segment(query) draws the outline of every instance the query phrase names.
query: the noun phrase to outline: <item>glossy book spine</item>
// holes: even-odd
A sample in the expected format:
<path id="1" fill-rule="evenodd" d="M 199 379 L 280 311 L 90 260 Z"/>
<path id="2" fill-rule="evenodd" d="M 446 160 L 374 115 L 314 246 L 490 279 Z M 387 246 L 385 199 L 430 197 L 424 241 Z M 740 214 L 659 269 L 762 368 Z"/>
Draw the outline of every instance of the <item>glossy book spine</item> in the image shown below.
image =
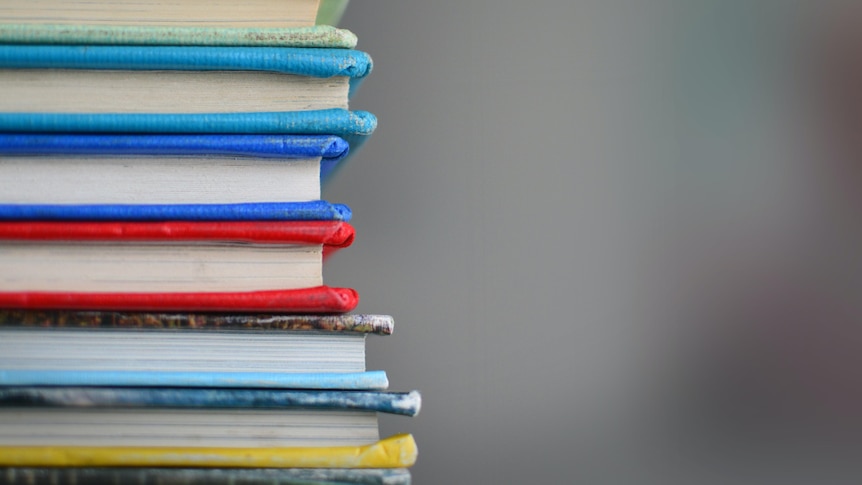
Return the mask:
<path id="1" fill-rule="evenodd" d="M 409 416 L 417 415 L 421 407 L 421 397 L 417 391 L 403 393 L 389 392 L 341 391 L 314 391 L 255 389 L 133 388 L 44 387 L 1 387 L 0 392 L 0 408 L 7 406 L 15 407 L 26 406 L 31 407 L 100 408 L 180 408 L 291 409 L 296 408 L 315 409 L 371 411 Z"/>
<path id="2" fill-rule="evenodd" d="M 16 370 L 0 370 L 0 386 L 78 386 L 161 387 L 304 389 L 377 390 L 385 390 L 388 386 L 388 380 L 384 371 L 371 371 L 356 373 L 300 373 L 278 372 L 203 372 L 119 371 L 95 371 L 77 370 L 73 371 L 55 370 L 50 371 L 36 370 Z"/>
<path id="3" fill-rule="evenodd" d="M 391 335 L 394 329 L 392 316 L 355 314 L 333 315 L 317 315 L 206 313 L 157 313 L 135 312 L 46 310 L 42 309 L 25 310 L 0 309 L 0 327 L 22 327 L 102 329 L 168 330 L 193 331 L 245 330 L 259 332 L 297 332 L 302 331 L 344 333 L 365 333 L 381 335 Z"/>

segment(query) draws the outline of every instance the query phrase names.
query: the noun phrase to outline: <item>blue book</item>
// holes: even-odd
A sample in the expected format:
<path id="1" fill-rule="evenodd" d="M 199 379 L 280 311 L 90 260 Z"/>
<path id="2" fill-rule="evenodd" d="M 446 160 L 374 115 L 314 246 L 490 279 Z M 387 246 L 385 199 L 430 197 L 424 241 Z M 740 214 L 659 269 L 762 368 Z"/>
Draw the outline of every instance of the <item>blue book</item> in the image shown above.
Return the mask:
<path id="1" fill-rule="evenodd" d="M 64 45 L 0 44 L 0 69 L 63 69 L 108 70 L 253 71 L 274 72 L 319 78 L 347 77 L 353 91 L 372 70 L 372 60 L 366 53 L 350 49 L 278 47 L 159 46 L 121 45 Z"/>
<path id="2" fill-rule="evenodd" d="M 290 373 L 268 372 L 200 372 L 102 371 L 24 370 L 6 369 L 0 371 L 0 386 L 80 386 L 159 387 L 301 389 L 378 390 L 385 390 L 388 386 L 388 379 L 384 371 L 371 371 L 351 373 Z"/>
<path id="3" fill-rule="evenodd" d="M 349 144 L 338 136 L 326 135 L 234 134 L 119 134 L 59 133 L 0 133 L 0 157 L 18 156 L 91 157 L 117 156 L 124 157 L 156 156 L 167 157 L 243 157 L 289 160 L 320 158 L 320 178 L 324 179 L 349 152 Z M 49 168 L 55 172 L 70 163 L 64 160 Z M 135 159 L 123 159 L 124 164 L 133 163 Z M 20 171 L 16 178 L 21 180 Z"/>
<path id="4" fill-rule="evenodd" d="M 2 387 L 0 391 L 0 407 L 19 407 L 23 406 L 85 408 L 211 408 L 234 409 L 315 409 L 372 411 L 409 416 L 417 415 L 421 406 L 421 398 L 419 392 L 390 392 L 307 390 L 245 389 L 96 387 Z"/>
<path id="5" fill-rule="evenodd" d="M 18 221 L 39 220 L 68 221 L 270 221 L 296 220 L 300 221 L 329 220 L 350 221 L 351 211 L 347 206 L 319 200 L 307 202 L 217 204 L 160 204 L 146 205 L 124 204 L 101 205 L 21 204 L 0 204 L 0 220 Z"/>
<path id="6" fill-rule="evenodd" d="M 353 152 L 373 133 L 377 125 L 377 118 L 369 112 L 334 108 L 320 110 L 275 112 L 218 113 L 51 113 L 26 113 L 0 112 L 0 131 L 13 132 L 73 132 L 96 133 L 194 133 L 203 134 L 218 133 L 335 135 L 347 140 Z"/>

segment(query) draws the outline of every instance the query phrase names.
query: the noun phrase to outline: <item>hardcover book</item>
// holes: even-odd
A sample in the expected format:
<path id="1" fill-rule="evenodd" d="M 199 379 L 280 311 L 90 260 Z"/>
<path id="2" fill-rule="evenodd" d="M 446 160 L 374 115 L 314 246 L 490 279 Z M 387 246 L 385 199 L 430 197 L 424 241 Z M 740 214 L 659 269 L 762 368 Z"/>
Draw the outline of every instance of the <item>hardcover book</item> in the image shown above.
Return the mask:
<path id="1" fill-rule="evenodd" d="M 307 391 L 267 389 L 187 389 L 165 388 L 0 387 L 0 446 L 172 447 L 233 448 L 362 446 L 379 441 L 377 412 L 392 412 L 412 417 L 419 412 L 420 400 L 418 392 L 402 393 L 340 391 Z"/>
<path id="2" fill-rule="evenodd" d="M 281 311 L 296 313 L 345 312 L 356 306 L 357 294 L 351 289 L 322 287 L 322 260 L 324 246 L 343 247 L 353 242 L 353 229 L 349 224 L 336 222 L 167 222 L 33 222 L 0 222 L 0 307 L 15 308 L 128 310 Z"/>
<path id="3" fill-rule="evenodd" d="M 221 46 L 276 47 L 329 48 L 353 49 L 357 43 L 357 38 L 352 32 L 327 25 L 307 27 L 286 28 L 272 27 L 268 28 L 256 27 L 231 28 L 186 26 L 150 26 L 59 24 L 0 23 L 0 43 L 14 44 L 119 45 Z M 6 18 L 0 18 L 3 23 Z"/>
<path id="4" fill-rule="evenodd" d="M 405 434 L 383 439 L 374 444 L 358 446 L 309 447 L 201 447 L 61 446 L 0 446 L 0 466 L 33 467 L 77 467 L 81 466 L 98 467 L 197 467 L 260 468 L 400 468 L 412 466 L 415 462 L 417 451 L 412 435 Z"/>
<path id="5" fill-rule="evenodd" d="M 5 93 L 0 99 L 0 113 L 99 113 L 106 114 L 129 113 L 196 114 L 303 111 L 336 108 L 347 109 L 349 92 L 354 91 L 372 68 L 371 58 L 363 52 L 345 49 L 270 47 L 132 46 L 98 45 L 48 45 L 0 44 L 0 82 Z M 252 92 L 253 96 L 238 94 Z"/>
<path id="6" fill-rule="evenodd" d="M 0 369 L 50 372 L 54 370 L 73 371 L 132 372 L 144 370 L 151 372 L 271 372 L 304 373 L 360 372 L 366 371 L 365 336 L 369 334 L 389 335 L 392 331 L 392 318 L 384 315 L 253 315 L 208 313 L 192 314 L 24 310 L 0 310 Z"/>
<path id="7" fill-rule="evenodd" d="M 7 467 L 0 470 L 0 482 L 9 485 L 105 484 L 178 485 L 344 485 L 411 485 L 411 473 L 405 468 L 381 469 L 299 469 L 295 468 L 277 469 L 184 468 L 103 468 L 83 467 L 41 468 Z"/>
<path id="8" fill-rule="evenodd" d="M 5 22 L 11 21 L 36 25 L 41 24 L 68 24 L 169 25 L 205 25 L 223 28 L 246 27 L 293 27 L 315 25 L 319 9 L 327 12 L 333 9 L 332 0 L 279 0 L 276 4 L 271 0 L 246 0 L 239 2 L 220 0 L 186 0 L 169 2 L 154 0 L 28 0 L 24 2 L 12 0 L 1 0 L 0 5 L 0 18 Z M 335 0 L 338 4 L 344 0 Z"/>
<path id="9" fill-rule="evenodd" d="M 348 142 L 334 136 L 266 135 L 90 134 L 0 133 L 0 204 L 226 204 L 316 201 L 321 197 L 321 179 L 326 178 L 348 153 Z"/>

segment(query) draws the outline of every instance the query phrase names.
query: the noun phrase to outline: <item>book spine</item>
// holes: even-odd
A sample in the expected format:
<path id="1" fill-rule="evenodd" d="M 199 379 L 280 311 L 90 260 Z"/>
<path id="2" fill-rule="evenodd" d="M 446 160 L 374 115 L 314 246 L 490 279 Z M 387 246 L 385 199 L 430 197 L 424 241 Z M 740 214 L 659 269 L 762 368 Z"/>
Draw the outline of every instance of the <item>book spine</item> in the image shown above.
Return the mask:
<path id="1" fill-rule="evenodd" d="M 0 204 L 0 220 L 29 221 L 35 220 L 78 221 L 289 221 L 305 221 L 324 220 L 349 221 L 352 214 L 347 206 L 321 201 L 304 202 L 208 204 L 96 205 L 36 205 Z"/>
<path id="2" fill-rule="evenodd" d="M 0 472 L 0 483 L 8 485 L 65 484 L 86 484 L 91 483 L 106 484 L 215 485 L 301 485 L 322 484 L 381 485 L 411 485 L 411 475 L 406 468 L 380 469 L 288 468 L 282 469 L 190 468 L 138 468 L 124 467 L 120 468 L 98 467 L 16 467 L 4 467 Z"/>
<path id="3" fill-rule="evenodd" d="M 57 370 L 46 371 L 36 370 L 0 370 L 0 386 L 104 386 L 226 388 L 315 389 L 366 390 L 385 390 L 388 386 L 388 380 L 384 371 L 371 371 L 359 373 L 288 373 L 266 372 L 176 372 Z"/>
<path id="4" fill-rule="evenodd" d="M 157 408 L 162 407 L 215 409 L 233 408 L 248 409 L 258 408 L 277 409 L 304 408 L 311 409 L 354 410 L 388 413 L 409 416 L 417 415 L 421 407 L 421 395 L 416 391 L 405 393 L 349 391 L 313 391 L 246 389 L 186 389 L 164 388 L 97 388 L 75 387 L 2 387 L 0 391 L 0 406 L 65 407 Z"/>
<path id="5" fill-rule="evenodd" d="M 75 222 L 39 221 L 16 222 L 0 221 L 0 240 L 51 241 L 59 240 L 66 241 L 226 241 L 259 244 L 324 245 L 341 248 L 349 246 L 354 240 L 354 229 L 349 223 L 338 221 L 283 221 L 269 222 L 247 221 L 214 222 L 182 221 L 148 222 Z"/>
<path id="6" fill-rule="evenodd" d="M 133 114 L 53 113 L 0 113 L 0 131 L 53 132 L 131 133 L 236 133 L 259 134 L 281 133 L 286 134 L 330 134 L 346 138 L 351 145 L 355 145 L 350 138 L 370 136 L 377 127 L 377 119 L 373 114 L 363 111 L 350 111 L 338 108 L 333 109 L 289 112 L 244 113 L 168 114 L 149 113 Z"/>
<path id="7" fill-rule="evenodd" d="M 276 72 L 322 78 L 338 77 L 363 78 L 372 71 L 372 60 L 366 53 L 354 50 L 280 47 L 141 46 L 89 45 L 52 45 L 0 44 L 0 69 L 40 69 L 151 70 L 209 70 L 228 71 L 232 70 Z"/>
<path id="8" fill-rule="evenodd" d="M 48 24 L 7 24 L 0 24 L 0 43 L 17 44 L 78 44 L 101 45 L 161 45 L 184 46 L 240 46 L 263 47 L 331 48 L 353 49 L 357 43 L 357 38 L 352 32 L 327 25 L 291 28 L 232 28 L 102 25 Z"/>
<path id="9" fill-rule="evenodd" d="M 188 331 L 234 330 L 263 331 L 311 331 L 368 333 L 382 335 L 391 335 L 394 329 L 393 317 L 386 315 L 370 315 L 356 314 L 334 315 L 311 315 L 212 313 L 160 313 L 93 311 L 72 311 L 36 309 L 30 310 L 0 309 L 0 327 L 27 327 L 99 329 L 153 329 L 157 330 L 166 329 Z"/>
<path id="10" fill-rule="evenodd" d="M 348 143 L 339 137 L 319 135 L 255 135 L 239 134 L 199 135 L 177 134 L 99 134 L 5 133 L 0 133 L 0 155 L 161 155 L 192 156 L 196 155 L 291 159 L 302 159 L 318 157 L 329 159 L 341 159 L 348 153 Z"/>
<path id="11" fill-rule="evenodd" d="M 242 292 L 168 293 L 79 293 L 57 292 L 0 292 L 0 306 L 7 308 L 28 309 L 68 309 L 91 310 L 146 311 L 153 310 L 184 311 L 237 312 L 340 313 L 351 311 L 358 303 L 358 295 L 354 289 L 320 286 L 312 288 Z"/>
<path id="12" fill-rule="evenodd" d="M 353 447 L 289 448 L 201 448 L 91 447 L 0 447 L 0 466 L 123 466 L 127 467 L 172 466 L 259 468 L 399 468 L 412 466 L 415 462 L 417 451 L 412 435 L 397 435 L 366 446 Z"/>

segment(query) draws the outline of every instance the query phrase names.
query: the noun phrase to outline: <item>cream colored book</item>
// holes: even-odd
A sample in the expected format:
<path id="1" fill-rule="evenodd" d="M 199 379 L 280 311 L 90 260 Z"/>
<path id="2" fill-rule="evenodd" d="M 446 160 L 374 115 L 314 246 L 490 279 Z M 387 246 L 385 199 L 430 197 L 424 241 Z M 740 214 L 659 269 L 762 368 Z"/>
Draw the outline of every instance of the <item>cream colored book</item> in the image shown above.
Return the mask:
<path id="1" fill-rule="evenodd" d="M 138 26 L 145 25 L 190 26 L 212 26 L 224 28 L 247 27 L 299 27 L 315 25 L 321 0 L 101 0 L 0 0 L 0 22 L 39 24 L 112 24 Z"/>

